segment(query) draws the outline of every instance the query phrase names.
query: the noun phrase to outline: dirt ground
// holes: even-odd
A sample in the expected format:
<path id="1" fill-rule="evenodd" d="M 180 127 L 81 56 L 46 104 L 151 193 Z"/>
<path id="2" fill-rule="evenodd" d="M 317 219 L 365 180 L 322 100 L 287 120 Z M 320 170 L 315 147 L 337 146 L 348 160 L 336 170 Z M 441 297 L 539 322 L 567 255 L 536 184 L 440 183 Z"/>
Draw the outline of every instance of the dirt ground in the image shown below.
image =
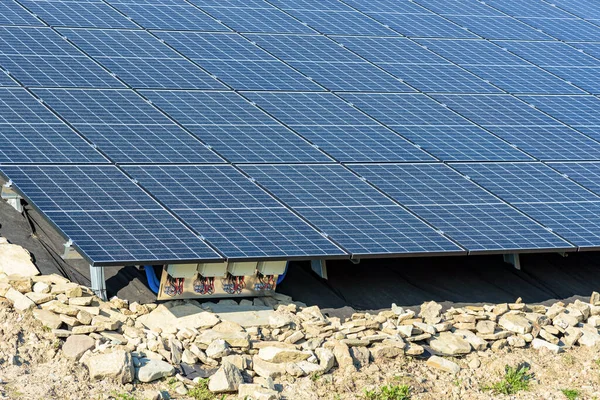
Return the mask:
<path id="1" fill-rule="evenodd" d="M 411 389 L 411 399 L 568 399 L 561 390 L 568 389 L 578 392 L 578 399 L 600 399 L 600 352 L 598 348 L 575 347 L 558 354 L 531 349 L 503 349 L 497 352 L 491 350 L 470 354 L 463 358 L 451 358 L 463 368 L 456 376 L 432 369 L 422 360 L 401 356 L 393 361 L 382 363 L 373 363 L 352 375 L 336 369 L 327 375 L 298 378 L 287 376 L 276 382 L 283 399 L 297 400 L 312 399 L 329 399 L 334 400 L 365 399 L 365 390 L 377 390 L 384 385 L 409 385 Z M 136 400 L 157 398 L 159 391 L 168 392 L 171 387 L 167 379 L 150 384 L 120 384 L 109 381 L 90 381 L 86 367 L 63 358 L 60 348 L 62 343 L 29 314 L 22 316 L 12 310 L 5 299 L 0 304 L 0 396 L 7 399 L 101 399 Z M 529 390 L 511 396 L 499 394 L 483 389 L 502 379 L 506 365 L 515 366 L 520 364 L 528 365 L 533 376 Z M 474 358 L 478 358 L 481 364 L 478 368 L 470 368 Z M 192 397 L 179 396 L 172 392 L 169 397 L 184 399 Z"/>

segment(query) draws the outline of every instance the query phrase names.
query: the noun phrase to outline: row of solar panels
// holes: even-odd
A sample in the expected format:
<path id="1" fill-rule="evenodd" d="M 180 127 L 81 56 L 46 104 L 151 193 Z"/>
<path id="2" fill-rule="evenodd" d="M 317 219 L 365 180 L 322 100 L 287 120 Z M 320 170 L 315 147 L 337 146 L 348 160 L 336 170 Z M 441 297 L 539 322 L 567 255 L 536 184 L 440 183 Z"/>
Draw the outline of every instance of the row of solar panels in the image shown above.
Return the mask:
<path id="1" fill-rule="evenodd" d="M 312 165 L 275 165 L 133 166 L 123 167 L 124 173 L 114 166 L 8 166 L 1 169 L 39 209 L 97 265 L 122 264 L 147 261 L 238 259 L 330 257 L 417 254 L 449 254 L 494 252 L 591 249 L 600 246 L 600 163 L 523 163 L 391 164 Z"/>
<path id="2" fill-rule="evenodd" d="M 472 38 L 478 35 L 493 39 L 549 39 L 548 33 L 560 40 L 598 40 L 600 15 L 594 0 L 559 0 L 556 5 L 541 1 L 516 1 L 494 0 L 485 3 L 469 0 L 363 1 L 359 0 L 297 1 L 276 0 L 262 1 L 229 0 L 225 1 L 205 0 L 175 1 L 151 0 L 101 0 L 59 1 L 19 0 L 20 4 L 51 25 L 76 27 L 187 30 L 224 32 L 313 33 L 379 36 L 441 37 Z M 40 21 L 11 2 L 4 0 L 0 5 L 0 25 L 40 25 Z"/>

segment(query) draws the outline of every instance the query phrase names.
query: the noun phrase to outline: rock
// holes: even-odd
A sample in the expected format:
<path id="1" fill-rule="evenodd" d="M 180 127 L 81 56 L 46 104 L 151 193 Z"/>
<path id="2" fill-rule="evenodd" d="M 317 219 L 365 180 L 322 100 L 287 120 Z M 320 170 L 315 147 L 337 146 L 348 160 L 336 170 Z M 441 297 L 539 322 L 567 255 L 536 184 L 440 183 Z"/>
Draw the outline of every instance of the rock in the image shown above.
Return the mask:
<path id="1" fill-rule="evenodd" d="M 110 318 L 102 315 L 97 316 L 93 316 L 91 324 L 96 327 L 98 331 L 107 330 L 111 331 L 116 330 L 121 326 L 121 322 L 113 320 Z M 76 312 L 79 313 L 79 311 Z"/>
<path id="2" fill-rule="evenodd" d="M 406 348 L 405 350 L 405 354 L 411 356 L 417 356 L 423 354 L 425 350 L 424 349 L 423 347 L 417 344 L 413 343 L 409 343 Z"/>
<path id="3" fill-rule="evenodd" d="M 68 316 L 63 314 L 59 314 L 60 319 L 67 325 L 72 327 L 80 325 L 80 323 L 76 318 Z"/>
<path id="4" fill-rule="evenodd" d="M 272 328 L 282 328 L 291 325 L 294 321 L 292 315 L 283 313 L 276 312 L 269 316 L 269 326 Z"/>
<path id="5" fill-rule="evenodd" d="M 296 331 L 293 333 L 287 338 L 285 340 L 286 343 L 290 343 L 293 344 L 301 340 L 305 337 L 304 333 L 301 331 Z"/>
<path id="6" fill-rule="evenodd" d="M 547 309 L 546 314 L 545 314 L 548 318 L 553 319 L 565 310 L 563 303 L 558 302 L 554 304 L 550 307 Z"/>
<path id="7" fill-rule="evenodd" d="M 422 304 L 420 309 L 419 316 L 423 318 L 426 323 L 431 324 L 435 324 L 441 321 L 440 315 L 441 309 L 442 311 L 442 306 L 434 301 L 430 301 Z"/>
<path id="8" fill-rule="evenodd" d="M 238 388 L 238 398 L 244 399 L 261 400 L 275 400 L 279 399 L 279 393 L 276 391 L 271 389 L 265 388 L 258 384 L 240 384 Z"/>
<path id="9" fill-rule="evenodd" d="M 590 297 L 590 299 L 589 303 L 592 305 L 598 305 L 596 304 L 600 303 L 600 293 L 594 291 Z"/>
<path id="10" fill-rule="evenodd" d="M 564 330 L 569 327 L 573 327 L 583 320 L 583 315 L 577 310 L 565 310 L 557 316 L 553 318 L 553 325 L 560 328 Z"/>
<path id="11" fill-rule="evenodd" d="M 339 342 L 333 347 L 333 352 L 340 369 L 344 370 L 348 370 L 355 371 L 356 369 L 348 347 L 346 344 Z"/>
<path id="12" fill-rule="evenodd" d="M 557 344 L 560 342 L 559 341 L 558 337 L 555 336 L 548 332 L 547 330 L 543 329 L 541 331 L 540 329 L 539 335 L 541 338 L 553 344 Z"/>
<path id="13" fill-rule="evenodd" d="M 20 292 L 10 287 L 6 293 L 5 297 L 12 303 L 14 309 L 19 312 L 23 313 L 35 307 L 35 303 L 30 299 L 24 295 Z"/>
<path id="14" fill-rule="evenodd" d="M 571 346 L 575 345 L 575 344 L 583 334 L 582 330 L 580 328 L 572 327 L 568 327 L 565 331 L 565 335 L 562 339 L 566 346 Z"/>
<path id="15" fill-rule="evenodd" d="M 86 325 L 90 325 L 93 319 L 92 315 L 88 312 L 83 310 L 79 310 L 76 317 L 78 321 L 82 324 Z"/>
<path id="16" fill-rule="evenodd" d="M 167 326 L 172 326 L 180 329 L 185 328 L 210 328 L 220 322 L 220 319 L 212 313 L 206 312 L 201 308 L 187 302 L 186 304 L 174 306 L 168 309 L 163 303 L 147 314 L 139 316 L 136 320 L 148 329 L 161 328 Z"/>
<path id="17" fill-rule="evenodd" d="M 75 334 L 88 334 L 94 332 L 95 332 L 99 329 L 95 326 L 83 325 L 78 325 L 80 326 L 76 326 L 72 327 L 72 332 Z"/>
<path id="18" fill-rule="evenodd" d="M 511 336 L 506 339 L 508 344 L 512 347 L 519 348 L 525 347 L 526 343 L 525 339 L 519 336 Z"/>
<path id="19" fill-rule="evenodd" d="M 582 334 L 578 340 L 578 343 L 583 346 L 593 347 L 599 344 L 600 344 L 600 336 L 597 332 L 597 330 L 592 331 L 583 329 L 585 330 L 582 330 Z"/>
<path id="20" fill-rule="evenodd" d="M 81 357 L 86 351 L 94 349 L 95 345 L 95 340 L 88 336 L 84 335 L 71 335 L 66 340 L 62 347 L 63 354 L 68 358 L 74 361 L 78 361 Z"/>
<path id="21" fill-rule="evenodd" d="M 460 367 L 455 363 L 449 360 L 436 356 L 431 356 L 426 363 L 429 367 L 435 368 L 452 374 L 456 374 L 460 371 Z"/>
<path id="22" fill-rule="evenodd" d="M 288 349 L 275 347 L 266 347 L 260 349 L 258 353 L 258 357 L 265 361 L 274 363 L 295 362 L 306 360 L 310 357 L 310 353 L 305 352 L 297 350 Z"/>
<path id="23" fill-rule="evenodd" d="M 479 358 L 476 357 L 469 361 L 468 365 L 471 370 L 475 370 L 479 368 L 481 366 L 481 362 Z"/>
<path id="24" fill-rule="evenodd" d="M 590 316 L 587 320 L 587 324 L 591 326 L 596 328 L 600 327 L 600 316 L 598 315 L 594 315 L 596 316 Z"/>
<path id="25" fill-rule="evenodd" d="M 581 301 L 581 300 L 577 299 L 570 308 L 572 308 L 578 310 L 583 316 L 583 317 L 582 321 L 590 317 L 590 305 Z"/>
<path id="26" fill-rule="evenodd" d="M 50 286 L 47 284 L 43 282 L 36 282 L 33 286 L 33 292 L 38 293 L 50 293 Z"/>
<path id="27" fill-rule="evenodd" d="M 171 337 L 169 341 L 169 345 L 170 349 L 169 357 L 172 363 L 176 365 L 180 364 L 181 362 L 183 347 L 181 343 L 177 340 L 172 337 Z"/>
<path id="28" fill-rule="evenodd" d="M 54 296 L 50 294 L 38 293 L 34 292 L 31 292 L 24 294 L 37 305 L 49 302 L 50 301 L 54 300 Z"/>
<path id="29" fill-rule="evenodd" d="M 543 348 L 548 350 L 554 353 L 558 353 L 562 351 L 561 347 L 555 344 L 553 344 L 541 339 L 535 338 L 531 343 L 533 348 L 536 349 L 541 349 Z"/>
<path id="30" fill-rule="evenodd" d="M 370 350 L 365 347 L 353 347 L 349 349 L 354 362 L 355 367 L 360 370 L 364 367 L 368 366 L 370 362 Z"/>
<path id="31" fill-rule="evenodd" d="M 230 354 L 231 351 L 229 346 L 225 340 L 221 339 L 217 339 L 212 342 L 205 351 L 206 355 L 211 358 L 215 359 L 219 359 L 226 356 Z"/>
<path id="32" fill-rule="evenodd" d="M 228 362 L 236 366 L 239 370 L 251 369 L 251 360 L 250 356 L 244 355 L 230 355 L 223 357 L 221 361 L 222 363 L 227 362 Z"/>
<path id="33" fill-rule="evenodd" d="M 131 356 L 129 353 L 122 350 L 117 350 L 110 353 L 95 355 L 90 356 L 87 360 L 87 367 L 88 367 L 91 379 L 101 380 L 106 379 L 113 379 L 123 384 L 132 382 L 134 377 L 134 368 Z"/>
<path id="34" fill-rule="evenodd" d="M 520 315 L 512 313 L 508 313 L 510 314 L 505 314 L 499 319 L 498 324 L 505 329 L 511 332 L 522 334 L 530 333 L 533 327 L 530 321 L 526 318 Z"/>
<path id="35" fill-rule="evenodd" d="M 499 304 L 494 307 L 492 311 L 493 314 L 498 315 L 496 316 L 502 315 L 509 311 L 509 307 L 507 303 L 502 303 L 504 304 Z"/>
<path id="36" fill-rule="evenodd" d="M 431 339 L 429 343 L 432 349 L 444 355 L 451 355 L 468 354 L 471 350 L 471 346 L 469 342 L 459 336 L 453 334 L 448 332 L 442 332 L 437 336 Z"/>
<path id="37" fill-rule="evenodd" d="M 254 356 L 252 362 L 253 366 L 253 370 L 260 376 L 264 378 L 270 378 L 274 379 L 279 377 L 285 374 L 286 372 L 285 364 L 274 363 L 268 362 L 263 360 L 257 356 Z"/>
<path id="38" fill-rule="evenodd" d="M 210 377 L 208 386 L 210 391 L 214 393 L 221 393 L 236 392 L 241 384 L 244 382 L 242 375 L 239 369 L 231 363 L 224 362 L 214 375 Z"/>
<path id="39" fill-rule="evenodd" d="M 75 297 L 69 298 L 69 305 L 82 306 L 88 306 L 90 305 L 93 298 L 94 297 L 89 296 L 87 297 Z"/>
<path id="40" fill-rule="evenodd" d="M 122 335 L 117 332 L 113 331 L 102 331 L 104 332 L 100 332 L 100 335 L 108 340 L 113 343 L 116 344 L 120 345 L 124 345 L 128 343 L 128 339 L 127 339 Z"/>
<path id="41" fill-rule="evenodd" d="M 247 333 L 243 332 L 218 332 L 211 329 L 201 332 L 196 339 L 197 342 L 207 345 L 209 345 L 216 340 L 221 339 L 228 343 L 229 347 L 240 348 L 248 348 L 250 345 L 250 337 Z"/>
<path id="42" fill-rule="evenodd" d="M 315 351 L 319 361 L 319 365 L 323 374 L 328 373 L 335 364 L 335 357 L 333 351 L 325 348 L 317 348 Z"/>
<path id="43" fill-rule="evenodd" d="M 488 344 L 485 340 L 478 336 L 474 333 L 468 330 L 455 330 L 453 335 L 457 335 L 466 340 L 471 346 L 474 350 L 478 351 L 482 351 L 487 348 Z"/>
<path id="44" fill-rule="evenodd" d="M 48 328 L 53 329 L 58 329 L 63 323 L 58 314 L 56 314 L 47 310 L 37 309 L 33 309 L 33 315 L 35 319 L 39 320 L 42 324 Z"/>
<path id="45" fill-rule="evenodd" d="M 184 349 L 181 360 L 184 363 L 190 365 L 194 365 L 198 360 L 198 358 L 188 349 Z"/>
<path id="46" fill-rule="evenodd" d="M 53 335 L 58 338 L 66 338 L 74 334 L 73 333 L 73 332 L 63 329 L 53 329 L 52 332 Z"/>
<path id="47" fill-rule="evenodd" d="M 397 330 L 399 335 L 403 338 L 406 338 L 411 336 L 412 335 L 413 327 L 412 325 L 400 325 L 402 326 L 398 326 Z"/>
<path id="48" fill-rule="evenodd" d="M 81 286 L 77 285 L 71 287 L 66 289 L 64 293 L 69 299 L 79 297 L 81 297 L 83 293 L 82 290 Z"/>
<path id="49" fill-rule="evenodd" d="M 370 350 L 374 360 L 380 360 L 391 359 L 403 354 L 403 349 L 396 346 L 386 345 L 377 345 Z"/>
<path id="50" fill-rule="evenodd" d="M 31 277 L 39 274 L 38 270 L 32 262 L 30 253 L 22 247 L 17 245 L 6 243 L 2 243 L 0 246 L 0 272 L 10 276 Z"/>
<path id="51" fill-rule="evenodd" d="M 416 322 L 412 325 L 416 328 L 422 331 L 423 332 L 428 333 L 432 335 L 435 335 L 437 332 L 435 328 L 431 325 L 424 323 L 423 323 Z"/>
<path id="52" fill-rule="evenodd" d="M 64 314 L 70 316 L 74 316 L 74 317 L 78 314 L 79 310 L 71 306 L 67 305 L 55 300 L 47 303 L 42 304 L 42 308 L 43 308 L 58 314 Z"/>
<path id="53" fill-rule="evenodd" d="M 508 340 L 506 339 L 501 339 L 492 343 L 491 347 L 490 347 L 492 351 L 496 352 L 501 350 L 505 348 L 508 344 Z"/>
<path id="54" fill-rule="evenodd" d="M 172 376 L 175 372 L 175 368 L 170 364 L 162 360 L 145 358 L 140 358 L 140 367 L 136 371 L 136 377 L 139 381 L 147 383 L 159 379 L 166 377 Z"/>
<path id="55" fill-rule="evenodd" d="M 495 330 L 497 324 L 493 321 L 487 320 L 481 320 L 477 322 L 476 327 L 477 332 L 481 333 L 482 334 L 493 334 Z"/>

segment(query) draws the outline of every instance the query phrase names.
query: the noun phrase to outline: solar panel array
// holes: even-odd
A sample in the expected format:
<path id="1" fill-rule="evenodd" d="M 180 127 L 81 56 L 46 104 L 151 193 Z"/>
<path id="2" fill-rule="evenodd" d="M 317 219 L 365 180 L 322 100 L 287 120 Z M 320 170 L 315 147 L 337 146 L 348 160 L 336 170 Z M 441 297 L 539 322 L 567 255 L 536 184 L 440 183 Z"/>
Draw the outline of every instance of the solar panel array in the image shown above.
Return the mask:
<path id="1" fill-rule="evenodd" d="M 35 205 L 94 266 L 199 261 L 370 257 L 416 255 L 588 250 L 600 248 L 600 11 L 592 0 L 485 0 L 0 0 L 0 171 L 23 196 Z"/>

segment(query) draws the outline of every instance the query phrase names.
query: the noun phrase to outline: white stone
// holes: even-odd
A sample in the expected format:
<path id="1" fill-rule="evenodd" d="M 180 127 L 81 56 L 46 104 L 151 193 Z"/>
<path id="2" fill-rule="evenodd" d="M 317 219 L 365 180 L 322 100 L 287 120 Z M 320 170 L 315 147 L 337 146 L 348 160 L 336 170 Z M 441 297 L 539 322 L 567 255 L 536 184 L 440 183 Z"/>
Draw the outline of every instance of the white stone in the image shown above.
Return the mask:
<path id="1" fill-rule="evenodd" d="M 63 323 L 59 316 L 59 315 L 49 311 L 40 309 L 33 309 L 33 315 L 35 319 L 39 320 L 42 324 L 48 328 L 53 329 L 58 329 Z"/>
<path id="2" fill-rule="evenodd" d="M 211 375 L 208 386 L 210 391 L 214 393 L 223 393 L 236 392 L 241 384 L 243 384 L 243 378 L 239 369 L 231 363 L 224 362 L 214 375 Z"/>
<path id="3" fill-rule="evenodd" d="M 68 358 L 77 362 L 86 351 L 94 349 L 95 345 L 95 340 L 88 336 L 84 335 L 71 335 L 66 340 L 62 347 L 63 354 Z"/>
<path id="4" fill-rule="evenodd" d="M 452 333 L 461 337 L 467 341 L 471 345 L 474 350 L 478 351 L 482 351 L 486 349 L 488 345 L 487 341 L 486 341 L 471 331 L 467 330 L 456 330 Z"/>
<path id="5" fill-rule="evenodd" d="M 432 338 L 429 343 L 432 349 L 444 355 L 455 355 L 466 354 L 471 351 L 471 347 L 470 343 L 461 337 L 448 332 L 442 332 L 437 336 Z"/>
<path id="6" fill-rule="evenodd" d="M 265 361 L 270 362 L 277 363 L 292 362 L 296 362 L 305 360 L 309 358 L 311 354 L 308 352 L 290 349 L 275 347 L 269 347 L 261 348 L 258 353 L 258 357 Z"/>
<path id="7" fill-rule="evenodd" d="M 221 339 L 217 339 L 210 344 L 205 351 L 206 355 L 211 358 L 215 359 L 219 359 L 228 355 L 229 355 L 231 351 L 229 346 L 225 340 Z"/>
<path id="8" fill-rule="evenodd" d="M 175 368 L 170 364 L 164 361 L 157 359 L 143 358 L 139 358 L 140 366 L 136 371 L 136 376 L 139 381 L 147 383 L 165 377 L 172 376 L 175 372 Z"/>
<path id="9" fill-rule="evenodd" d="M 559 345 L 553 344 L 541 339 L 535 338 L 531 343 L 533 348 L 536 349 L 541 349 L 543 348 L 548 350 L 554 353 L 558 353 L 562 351 L 562 349 Z"/>
<path id="10" fill-rule="evenodd" d="M 328 372 L 334 367 L 335 363 L 335 358 L 334 353 L 330 349 L 324 348 L 317 348 L 315 351 L 319 361 L 319 365 L 323 374 Z"/>
<path id="11" fill-rule="evenodd" d="M 447 359 L 441 357 L 435 356 L 431 356 L 426 363 L 429 367 L 435 368 L 452 374 L 457 374 L 461 370 L 459 365 Z"/>
<path id="12" fill-rule="evenodd" d="M 12 275 L 24 277 L 29 277 L 39 275 L 39 271 L 33 263 L 29 252 L 21 246 L 5 243 L 0 245 L 0 273 L 4 273 L 9 276 Z"/>
<path id="13" fill-rule="evenodd" d="M 132 382 L 135 372 L 131 356 L 129 353 L 122 350 L 116 350 L 116 351 L 109 353 L 90 356 L 86 361 L 89 371 L 91 379 L 101 380 L 106 379 L 114 379 L 123 384 Z"/>
<path id="14" fill-rule="evenodd" d="M 35 303 L 30 299 L 18 291 L 10 287 L 6 293 L 5 297 L 11 302 L 15 310 L 22 313 L 27 311 L 35 307 Z"/>
<path id="15" fill-rule="evenodd" d="M 162 328 L 169 326 L 176 327 L 180 329 L 185 328 L 210 328 L 218 323 L 220 319 L 212 313 L 206 312 L 201 308 L 192 304 L 187 303 L 168 308 L 163 304 L 160 305 L 150 313 L 138 317 L 136 320 L 149 329 Z"/>
<path id="16" fill-rule="evenodd" d="M 499 318 L 498 324 L 505 329 L 511 332 L 521 334 L 525 334 L 531 332 L 533 326 L 529 320 L 523 316 L 516 314 L 512 313 L 508 313 Z"/>
<path id="17" fill-rule="evenodd" d="M 36 282 L 33 286 L 33 291 L 36 293 L 50 293 L 50 287 L 47 283 L 43 282 Z"/>
<path id="18" fill-rule="evenodd" d="M 275 400 L 279 399 L 279 395 L 277 391 L 271 389 L 265 388 L 258 384 L 240 384 L 238 388 L 238 398 L 242 399 L 263 400 Z"/>

